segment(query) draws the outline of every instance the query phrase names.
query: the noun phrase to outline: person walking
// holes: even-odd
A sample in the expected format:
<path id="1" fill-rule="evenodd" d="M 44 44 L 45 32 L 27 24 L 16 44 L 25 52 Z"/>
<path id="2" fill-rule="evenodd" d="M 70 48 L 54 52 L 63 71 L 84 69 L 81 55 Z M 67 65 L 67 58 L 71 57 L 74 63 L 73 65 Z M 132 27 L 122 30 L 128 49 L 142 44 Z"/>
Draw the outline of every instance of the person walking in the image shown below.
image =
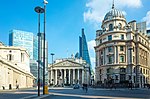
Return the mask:
<path id="1" fill-rule="evenodd" d="M 85 90 L 87 94 L 88 88 L 88 87 L 86 83 L 85 86 Z"/>

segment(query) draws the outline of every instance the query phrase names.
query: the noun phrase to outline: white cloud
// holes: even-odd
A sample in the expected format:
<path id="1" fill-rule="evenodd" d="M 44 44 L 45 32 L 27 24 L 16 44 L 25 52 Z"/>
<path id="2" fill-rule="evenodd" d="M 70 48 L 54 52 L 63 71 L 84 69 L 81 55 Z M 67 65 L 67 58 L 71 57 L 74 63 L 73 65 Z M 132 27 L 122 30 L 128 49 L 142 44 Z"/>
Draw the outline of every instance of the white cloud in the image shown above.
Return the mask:
<path id="1" fill-rule="evenodd" d="M 113 0 L 87 0 L 90 1 L 86 3 L 87 10 L 83 13 L 84 18 L 84 22 L 97 23 L 95 24 L 100 23 L 101 23 L 103 19 L 105 14 L 111 9 L 112 1 Z M 115 4 L 115 8 L 122 9 L 125 7 L 132 8 L 138 8 L 142 7 L 142 1 L 140 0 L 116 0 Z M 124 14 L 126 15 L 126 13 L 124 10 L 123 13 Z"/>
<path id="2" fill-rule="evenodd" d="M 88 42 L 88 50 L 93 50 L 94 52 L 94 48 L 96 45 L 95 40 L 92 40 Z"/>
<path id="3" fill-rule="evenodd" d="M 150 28 L 150 11 L 148 11 L 146 15 L 146 16 L 141 20 L 146 21 L 146 23 L 149 30 Z"/>
<path id="4" fill-rule="evenodd" d="M 88 48 L 90 56 L 91 63 L 92 65 L 92 69 L 95 69 L 95 57 L 94 52 L 95 54 L 94 48 L 96 45 L 95 40 L 92 40 L 88 42 Z"/>

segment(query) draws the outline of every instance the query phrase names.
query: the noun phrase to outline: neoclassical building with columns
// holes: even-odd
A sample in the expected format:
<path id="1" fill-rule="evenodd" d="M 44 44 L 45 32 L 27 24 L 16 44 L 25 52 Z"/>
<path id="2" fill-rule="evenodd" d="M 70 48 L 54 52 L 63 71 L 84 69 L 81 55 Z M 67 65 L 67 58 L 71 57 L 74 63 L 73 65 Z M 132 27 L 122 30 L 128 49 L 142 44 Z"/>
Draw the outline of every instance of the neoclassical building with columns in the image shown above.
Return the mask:
<path id="1" fill-rule="evenodd" d="M 29 61 L 30 58 L 29 57 L 28 51 L 27 53 L 26 49 L 18 47 L 10 46 L 5 46 L 1 41 L 0 44 L 0 89 L 4 89 L 3 88 L 7 89 L 11 89 L 16 88 L 17 85 L 19 85 L 19 88 L 24 88 L 33 87 L 33 83 L 35 78 L 30 72 Z"/>
<path id="2" fill-rule="evenodd" d="M 85 61 L 80 58 L 81 59 L 73 58 L 62 58 L 64 59 L 60 59 L 54 60 L 56 61 L 52 64 L 50 64 L 48 65 L 49 79 L 49 83 L 55 85 L 69 85 L 80 84 L 80 85 L 84 83 L 90 84 L 89 67 L 89 65 L 85 62 L 87 61 Z"/>
<path id="3" fill-rule="evenodd" d="M 131 80 L 134 86 L 143 87 L 145 83 L 146 84 L 150 84 L 150 61 L 148 61 L 150 57 L 150 40 L 149 40 L 146 28 L 146 22 L 137 23 L 135 20 L 128 22 L 127 22 L 125 17 L 121 11 L 117 9 L 113 5 L 111 10 L 107 13 L 106 14 L 102 22 L 101 29 L 96 31 L 96 40 L 95 38 L 96 44 L 95 48 L 96 58 L 96 65 L 95 69 L 96 75 L 96 83 L 105 83 L 105 81 L 110 79 L 114 79 L 115 83 L 121 83 Z"/>

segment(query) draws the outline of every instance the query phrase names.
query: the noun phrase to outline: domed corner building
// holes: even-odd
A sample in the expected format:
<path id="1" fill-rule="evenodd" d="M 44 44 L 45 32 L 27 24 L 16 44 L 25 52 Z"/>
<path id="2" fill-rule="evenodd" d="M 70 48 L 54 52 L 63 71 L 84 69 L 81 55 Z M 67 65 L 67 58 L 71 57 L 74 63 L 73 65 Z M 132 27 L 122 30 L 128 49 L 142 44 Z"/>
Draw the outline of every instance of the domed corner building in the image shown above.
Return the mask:
<path id="1" fill-rule="evenodd" d="M 95 84 L 99 85 L 107 83 L 109 80 L 113 79 L 114 83 L 116 83 L 116 85 L 124 85 L 128 83 L 129 81 L 133 81 L 132 82 L 133 87 L 144 87 L 144 84 L 150 84 L 150 61 L 148 60 L 150 57 L 150 41 L 150 37 L 147 32 L 150 30 L 146 30 L 146 22 L 144 22 L 138 23 L 134 20 L 128 23 L 127 22 L 122 12 L 114 7 L 114 4 L 112 8 L 107 14 L 106 14 L 103 21 L 102 20 L 101 30 L 97 30 L 96 33 L 96 40 L 95 38 L 96 44 L 95 48 L 96 58 L 96 64 L 95 71 L 96 73 Z"/>

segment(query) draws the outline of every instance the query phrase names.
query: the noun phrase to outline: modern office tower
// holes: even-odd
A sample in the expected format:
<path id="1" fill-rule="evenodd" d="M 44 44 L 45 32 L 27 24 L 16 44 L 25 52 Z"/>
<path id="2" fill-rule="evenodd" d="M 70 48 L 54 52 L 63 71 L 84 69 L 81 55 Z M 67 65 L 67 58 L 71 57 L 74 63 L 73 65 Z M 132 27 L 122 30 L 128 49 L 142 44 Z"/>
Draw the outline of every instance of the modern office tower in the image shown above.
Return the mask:
<path id="1" fill-rule="evenodd" d="M 21 47 L 26 48 L 29 53 L 30 57 L 30 59 L 34 59 L 37 60 L 37 56 L 33 57 L 35 55 L 37 55 L 37 47 L 36 49 L 37 45 L 37 38 L 35 37 L 34 36 L 32 32 L 23 31 L 19 30 L 11 30 L 9 36 L 9 46 L 17 46 Z"/>
<path id="2" fill-rule="evenodd" d="M 87 41 L 86 43 L 86 38 L 84 33 L 84 29 L 82 29 L 82 35 L 83 36 L 79 37 L 79 57 L 83 57 L 81 58 L 86 61 L 90 66 L 90 71 L 92 69 L 89 55 Z"/>
<path id="3" fill-rule="evenodd" d="M 33 38 L 33 60 L 38 60 L 38 37 L 34 35 Z"/>
<path id="4" fill-rule="evenodd" d="M 150 48 L 149 44 L 150 41 L 148 37 L 148 33 L 149 31 L 146 32 L 146 23 L 144 22 L 140 23 L 136 23 L 136 21 L 134 20 L 127 23 L 125 17 L 121 11 L 117 9 L 113 5 L 111 10 L 106 14 L 102 22 L 101 29 L 96 31 L 96 40 L 95 38 L 96 44 L 95 50 L 96 56 L 96 65 L 95 69 L 96 75 L 96 83 L 99 84 L 103 83 L 105 86 L 106 82 L 108 82 L 112 80 L 117 84 L 121 84 L 123 85 L 128 82 L 131 82 L 133 86 L 138 87 L 144 87 L 144 84 L 150 84 L 150 61 L 148 61 L 150 57 Z"/>

